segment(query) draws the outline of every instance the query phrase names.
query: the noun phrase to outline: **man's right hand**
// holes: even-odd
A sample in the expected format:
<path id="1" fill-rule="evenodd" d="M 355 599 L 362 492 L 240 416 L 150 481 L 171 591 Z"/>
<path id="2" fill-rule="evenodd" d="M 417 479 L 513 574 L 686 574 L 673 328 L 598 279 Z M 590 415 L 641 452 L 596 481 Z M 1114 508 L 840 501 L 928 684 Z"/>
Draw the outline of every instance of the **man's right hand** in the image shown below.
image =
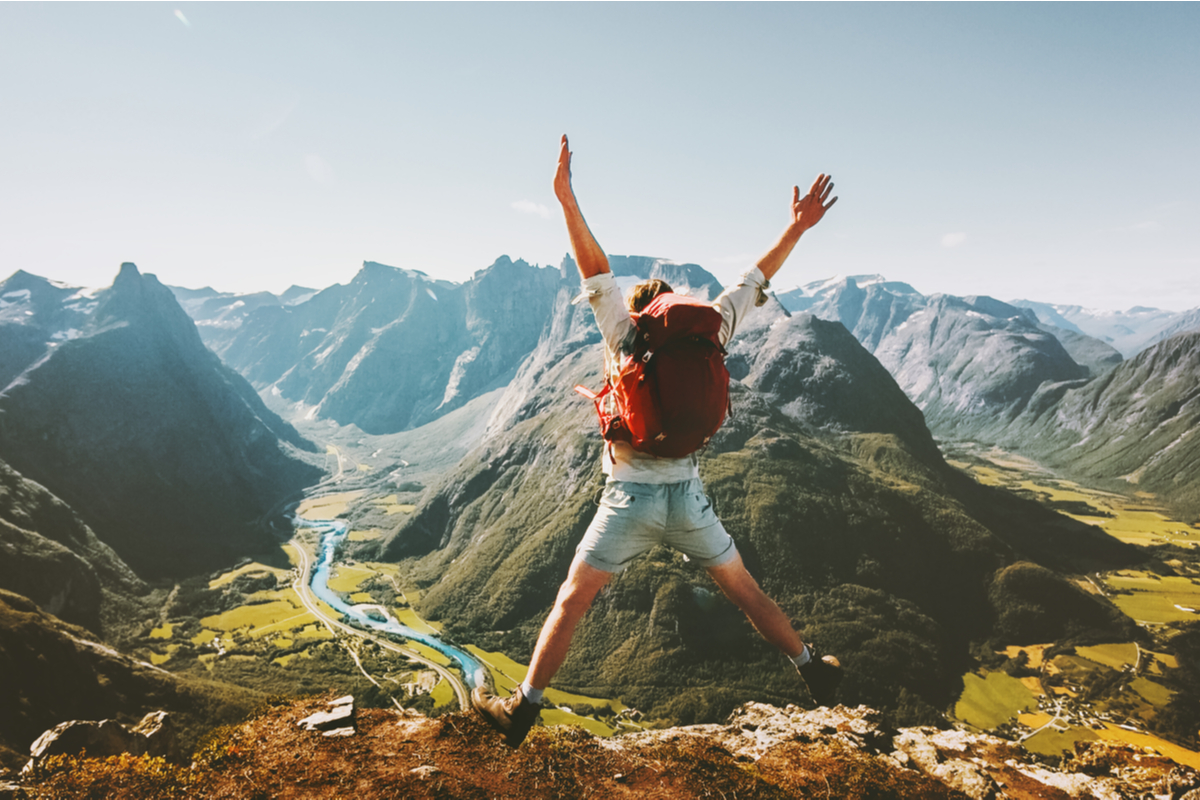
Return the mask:
<path id="1" fill-rule="evenodd" d="M 562 206 L 569 237 L 581 275 L 585 280 L 598 274 L 610 271 L 606 255 L 591 232 L 581 212 L 572 188 L 570 167 L 571 155 L 566 134 L 561 139 L 559 158 L 554 179 L 554 191 Z"/>
<path id="2" fill-rule="evenodd" d="M 565 206 L 575 202 L 571 181 L 570 164 L 571 156 L 567 135 L 562 136 L 558 162 L 554 180 L 554 187 L 555 193 L 560 203 Z"/>

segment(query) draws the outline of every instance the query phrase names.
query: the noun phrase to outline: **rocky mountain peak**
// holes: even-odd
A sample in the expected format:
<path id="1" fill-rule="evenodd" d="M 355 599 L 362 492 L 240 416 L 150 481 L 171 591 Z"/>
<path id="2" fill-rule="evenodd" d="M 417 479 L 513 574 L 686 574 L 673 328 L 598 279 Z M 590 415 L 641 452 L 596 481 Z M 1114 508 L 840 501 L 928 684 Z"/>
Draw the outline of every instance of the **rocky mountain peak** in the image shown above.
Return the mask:
<path id="1" fill-rule="evenodd" d="M 560 275 L 563 280 L 571 280 L 578 279 L 578 268 L 576 263 L 570 253 L 566 253 L 560 263 Z"/>
<path id="2" fill-rule="evenodd" d="M 225 733 L 217 748 L 207 748 L 191 766 L 140 770 L 156 796 L 244 796 L 248 785 L 262 796 L 292 796 L 299 786 L 310 799 L 343 796 L 345 783 L 353 782 L 356 797 L 462 798 L 487 797 L 667 797 L 685 800 L 714 797 L 790 798 L 795 797 L 931 799 L 1064 798 L 1178 797 L 1200 783 L 1196 771 L 1116 742 L 1086 742 L 1058 768 L 1045 766 L 1008 740 L 956 730 L 888 727 L 875 709 L 865 706 L 813 710 L 752 703 L 737 708 L 724 724 L 682 726 L 600 739 L 579 728 L 537 726 L 520 748 L 510 751 L 499 744 L 497 735 L 473 714 L 459 712 L 430 719 L 414 711 L 363 709 L 354 726 L 337 736 L 296 724 L 304 715 L 324 710 L 324 698 L 278 705 Z M 27 771 L 22 788 L 47 796 L 88 774 L 90 761 L 69 761 Z M 119 778 L 96 770 L 95 797 Z"/>
<path id="3" fill-rule="evenodd" d="M 0 283 L 0 295 L 19 291 L 36 289 L 50 286 L 51 282 L 45 278 L 35 275 L 24 270 L 19 269 L 8 278 Z"/>

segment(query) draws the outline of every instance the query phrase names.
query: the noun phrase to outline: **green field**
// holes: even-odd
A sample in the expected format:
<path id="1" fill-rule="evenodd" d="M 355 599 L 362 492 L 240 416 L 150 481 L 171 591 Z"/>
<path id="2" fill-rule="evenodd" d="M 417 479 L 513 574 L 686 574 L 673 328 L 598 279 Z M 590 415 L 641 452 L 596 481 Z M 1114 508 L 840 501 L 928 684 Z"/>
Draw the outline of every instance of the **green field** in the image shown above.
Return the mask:
<path id="1" fill-rule="evenodd" d="M 1103 579 L 1111 594 L 1110 599 L 1126 614 L 1140 623 L 1166 624 L 1200 619 L 1200 615 L 1186 609 L 1200 609 L 1200 587 L 1190 578 L 1174 576 L 1162 577 L 1149 572 L 1122 570 L 1105 575 Z"/>
<path id="2" fill-rule="evenodd" d="M 410 514 L 416 510 L 416 506 L 411 504 L 405 504 L 399 503 L 396 494 L 392 494 L 374 501 L 377 507 L 383 510 L 389 515 L 393 515 L 399 513 Z"/>
<path id="3" fill-rule="evenodd" d="M 1149 703 L 1156 706 L 1164 706 L 1168 704 L 1175 693 L 1160 684 L 1142 677 L 1138 677 L 1131 682 L 1130 687 Z"/>
<path id="4" fill-rule="evenodd" d="M 1087 728 L 1076 726 L 1070 726 L 1064 731 L 1060 731 L 1053 728 L 1047 728 L 1033 735 L 1022 743 L 1025 748 L 1032 752 L 1044 755 L 1059 755 L 1064 752 L 1073 752 L 1075 742 L 1080 741 L 1094 740 L 1100 738 L 1095 732 Z"/>
<path id="5" fill-rule="evenodd" d="M 1019 680 L 1001 672 L 990 672 L 983 678 L 971 672 L 963 676 L 964 690 L 955 707 L 954 716 L 980 730 L 992 730 L 1015 717 L 1021 712 L 1037 708 L 1036 699 L 1031 691 Z"/>
<path id="6" fill-rule="evenodd" d="M 409 641 L 406 646 L 426 659 L 436 664 L 447 667 L 455 666 L 453 660 L 439 651 L 417 642 Z"/>
<path id="7" fill-rule="evenodd" d="M 174 654 L 179 650 L 181 645 L 177 644 L 172 644 L 167 646 L 165 653 L 151 652 L 149 655 L 149 660 L 152 665 L 159 666 L 169 661 Z"/>
<path id="8" fill-rule="evenodd" d="M 394 608 L 390 611 L 397 619 L 402 624 L 419 633 L 423 633 L 434 635 L 440 633 L 442 626 L 440 623 L 431 623 L 424 620 L 410 607 L 403 608 Z"/>
<path id="9" fill-rule="evenodd" d="M 205 629 L 192 637 L 191 642 L 196 645 L 201 646 L 205 645 L 217 638 L 218 634 L 217 631 Z"/>
<path id="10" fill-rule="evenodd" d="M 351 593 L 356 591 L 362 582 L 376 575 L 377 571 L 365 565 L 356 565 L 350 566 L 338 564 L 333 567 L 332 573 L 328 581 L 328 587 L 335 592 L 346 593 Z"/>
<path id="11" fill-rule="evenodd" d="M 1076 483 L 1055 478 L 1036 463 L 994 448 L 985 452 L 972 452 L 968 461 L 948 459 L 947 463 L 972 475 L 979 484 L 990 486 L 1000 486 L 1015 491 L 1031 493 L 1047 505 L 1067 503 L 1091 506 L 1097 513 L 1062 512 L 1076 520 L 1102 528 L 1110 535 L 1124 542 L 1138 545 L 1173 544 L 1185 547 L 1200 547 L 1200 531 L 1168 516 L 1155 504 L 1153 496 L 1142 492 L 1129 496 L 1083 487 Z"/>
<path id="12" fill-rule="evenodd" d="M 253 562 L 224 573 L 209 582 L 209 589 L 216 589 L 229 584 L 242 575 L 260 573 L 268 573 L 274 575 L 277 580 L 286 580 L 289 571 L 268 566 L 258 562 Z"/>
<path id="13" fill-rule="evenodd" d="M 542 711 L 541 718 L 545 725 L 574 725 L 584 728 L 595 736 L 606 737 L 612 736 L 618 730 L 600 721 L 589 717 L 579 716 L 560 709 L 547 709 Z"/>
<path id="14" fill-rule="evenodd" d="M 439 681 L 430 694 L 434 701 L 434 708 L 456 705 L 457 701 L 453 685 L 444 678 Z"/>
<path id="15" fill-rule="evenodd" d="M 345 513 L 350 504 L 363 495 L 363 491 L 354 491 L 329 495 L 305 500 L 297 508 L 297 515 L 309 520 L 326 520 L 333 519 Z"/>
<path id="16" fill-rule="evenodd" d="M 1120 644 L 1107 644 L 1089 647 L 1076 647 L 1076 654 L 1086 659 L 1115 669 L 1121 669 L 1125 666 L 1132 666 L 1136 664 L 1138 648 L 1136 644 L 1131 642 Z"/>

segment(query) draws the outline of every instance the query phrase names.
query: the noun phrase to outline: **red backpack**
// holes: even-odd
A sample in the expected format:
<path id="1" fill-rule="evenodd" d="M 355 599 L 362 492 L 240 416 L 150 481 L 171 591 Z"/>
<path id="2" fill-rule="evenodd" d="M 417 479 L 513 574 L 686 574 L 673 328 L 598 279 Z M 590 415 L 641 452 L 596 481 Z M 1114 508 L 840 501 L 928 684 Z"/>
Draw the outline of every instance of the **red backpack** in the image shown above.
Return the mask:
<path id="1" fill-rule="evenodd" d="M 634 352 L 623 357 L 615 380 L 611 375 L 597 394 L 579 385 L 574 390 L 594 401 L 605 441 L 625 441 L 638 451 L 660 457 L 681 458 L 703 447 L 721 426 L 730 408 L 728 386 L 729 374 L 724 362 L 725 351 L 719 340 L 722 317 L 712 304 L 679 294 L 667 293 L 657 295 L 641 312 L 632 315 L 638 333 Z M 603 400 L 611 392 L 614 400 L 607 411 Z"/>

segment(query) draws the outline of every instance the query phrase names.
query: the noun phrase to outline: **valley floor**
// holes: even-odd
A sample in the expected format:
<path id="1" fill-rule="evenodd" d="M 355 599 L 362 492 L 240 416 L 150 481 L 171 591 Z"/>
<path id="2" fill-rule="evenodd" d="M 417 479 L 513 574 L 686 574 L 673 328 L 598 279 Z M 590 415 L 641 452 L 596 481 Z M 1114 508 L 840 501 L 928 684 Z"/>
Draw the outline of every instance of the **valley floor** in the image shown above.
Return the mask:
<path id="1" fill-rule="evenodd" d="M 1200 767 L 1200 755 L 1155 735 L 1148 726 L 1174 695 L 1169 674 L 1179 666 L 1165 646 L 1180 624 L 1200 617 L 1200 532 L 1169 518 L 1148 496 L 1095 490 L 1062 480 L 1033 463 L 1001 451 L 960 445 L 947 449 L 948 461 L 986 485 L 1001 486 L 1104 530 L 1118 539 L 1141 546 L 1165 545 L 1181 557 L 1165 561 L 1176 574 L 1162 575 L 1148 569 L 1075 576 L 1081 589 L 1106 597 L 1139 623 L 1156 646 L 1129 641 L 1055 651 L 1054 643 L 1012 645 L 988 668 L 964 676 L 964 692 L 952 711 L 959 723 L 1021 742 L 1031 752 L 1057 757 L 1081 742 L 1107 738 L 1153 749 L 1181 763 Z M 197 614 L 182 606 L 141 639 L 139 654 L 158 665 L 235 681 L 248 679 L 260 689 L 290 692 L 374 690 L 376 705 L 407 705 L 428 713 L 444 713 L 462 705 L 463 687 L 445 657 L 419 644 L 398 648 L 341 622 L 339 614 L 315 598 L 305 597 L 300 575 L 316 550 L 315 534 L 301 530 L 276 558 L 244 564 L 207 580 L 206 591 L 228 593 L 218 613 Z M 369 481 L 380 442 L 367 436 L 357 443 L 345 429 L 328 446 L 332 479 L 300 508 L 310 518 L 334 518 L 365 507 L 376 521 L 412 513 L 411 493 L 382 493 Z M 328 584 L 351 602 L 376 605 L 408 627 L 437 634 L 442 626 L 422 619 L 415 609 L 421 594 L 396 565 L 342 560 L 336 566 Z M 614 700 L 551 692 L 549 698 L 555 707 L 543 716 L 548 724 L 577 725 L 600 737 L 638 729 L 637 713 Z M 524 677 L 525 666 L 501 654 L 460 643 L 485 665 L 496 688 L 505 692 Z M 350 542 L 370 541 L 381 533 L 368 525 L 351 527 Z"/>
<path id="2" fill-rule="evenodd" d="M 1074 582 L 1084 591 L 1104 597 L 1133 619 L 1156 645 L 1129 641 L 1063 648 L 1048 643 L 1007 646 L 1008 671 L 986 669 L 964 676 L 964 691 L 954 710 L 954 717 L 976 729 L 1000 732 L 1016 739 L 1033 752 L 1054 755 L 1070 749 L 1078 742 L 1099 739 L 1114 740 L 1152 749 L 1182 764 L 1200 768 L 1200 753 L 1149 733 L 1147 726 L 1174 698 L 1171 675 L 1179 663 L 1167 650 L 1180 625 L 1200 619 L 1200 529 L 1174 519 L 1147 493 L 1134 491 L 1124 494 L 1090 488 L 1061 478 L 1028 459 L 997 449 L 959 443 L 946 448 L 948 463 L 973 475 L 981 484 L 1001 487 L 1039 502 L 1077 520 L 1098 527 L 1120 541 L 1169 555 L 1158 566 L 1149 556 L 1146 569 L 1129 569 L 1078 576 Z"/>

